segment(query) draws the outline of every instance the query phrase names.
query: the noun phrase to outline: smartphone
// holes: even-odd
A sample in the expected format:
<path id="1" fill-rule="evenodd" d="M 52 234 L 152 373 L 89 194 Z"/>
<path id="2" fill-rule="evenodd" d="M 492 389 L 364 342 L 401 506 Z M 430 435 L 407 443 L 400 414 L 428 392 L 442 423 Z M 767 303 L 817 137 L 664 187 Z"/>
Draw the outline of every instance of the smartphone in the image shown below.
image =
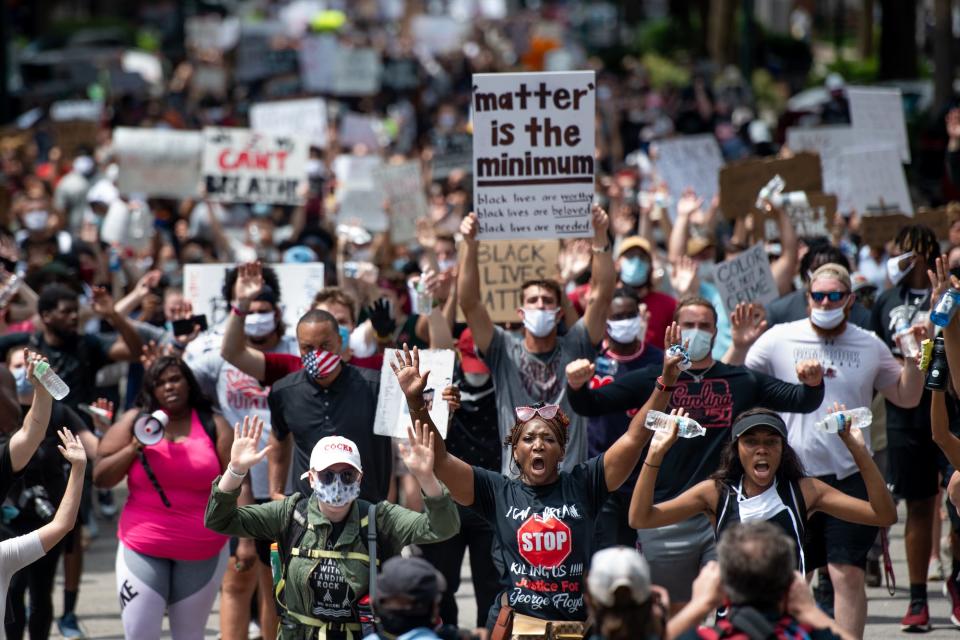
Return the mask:
<path id="1" fill-rule="evenodd" d="M 194 326 L 199 324 L 201 331 L 205 331 L 208 328 L 206 316 L 202 314 L 200 315 L 195 315 L 187 319 L 177 320 L 172 323 L 174 336 L 180 336 L 189 334 L 194 330 Z"/>

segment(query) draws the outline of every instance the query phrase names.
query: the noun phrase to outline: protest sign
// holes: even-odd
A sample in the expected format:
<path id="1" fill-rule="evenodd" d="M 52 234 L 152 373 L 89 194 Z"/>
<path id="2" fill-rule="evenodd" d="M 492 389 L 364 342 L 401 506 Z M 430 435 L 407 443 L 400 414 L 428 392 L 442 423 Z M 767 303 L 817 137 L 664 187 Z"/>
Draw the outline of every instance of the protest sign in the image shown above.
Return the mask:
<path id="1" fill-rule="evenodd" d="M 277 21 L 243 24 L 237 47 L 234 68 L 234 81 L 241 83 L 248 83 L 298 71 L 298 54 L 296 50 L 288 47 L 284 44 L 285 26 Z"/>
<path id="2" fill-rule="evenodd" d="M 840 156 L 844 153 L 860 146 L 858 137 L 850 125 L 827 125 L 810 128 L 787 128 L 787 145 L 794 152 L 808 151 L 820 154 L 822 183 L 824 192 L 834 194 L 838 197 L 837 209 L 848 213 L 853 207 L 847 199 L 850 190 L 848 181 L 841 168 Z"/>
<path id="3" fill-rule="evenodd" d="M 759 191 L 776 175 L 780 175 L 785 181 L 785 192 L 797 191 L 822 192 L 821 167 L 819 157 L 811 153 L 799 153 L 790 159 L 752 159 L 726 164 L 719 173 L 720 206 L 728 220 L 743 217 L 755 211 L 755 205 Z"/>
<path id="4" fill-rule="evenodd" d="M 904 163 L 910 163 L 911 159 L 904 114 L 901 89 L 897 88 L 863 87 L 848 87 L 846 92 L 850 107 L 850 112 L 853 129 L 863 144 L 889 143 L 896 146 L 900 160 Z"/>
<path id="5" fill-rule="evenodd" d="M 812 192 L 808 193 L 800 192 L 792 192 L 783 195 L 782 207 L 787 214 L 798 236 L 830 236 L 837 210 L 837 197 L 831 194 Z M 779 240 L 780 235 L 778 214 L 774 211 L 762 213 L 764 228 L 764 238 L 768 241 Z"/>
<path id="6" fill-rule="evenodd" d="M 738 303 L 757 303 L 765 305 L 779 297 L 778 288 L 773 278 L 771 267 L 763 244 L 759 243 L 744 251 L 735 257 L 715 265 L 713 270 L 714 283 L 718 290 L 727 314 L 732 313 Z"/>
<path id="7" fill-rule="evenodd" d="M 103 103 L 98 101 L 84 100 L 55 101 L 50 108 L 50 116 L 53 121 L 58 122 L 74 120 L 79 120 L 95 122 L 99 122 L 102 114 L 103 107 Z"/>
<path id="8" fill-rule="evenodd" d="M 250 123 L 253 130 L 266 133 L 291 136 L 304 136 L 312 147 L 325 147 L 327 140 L 327 114 L 324 100 L 317 98 L 266 102 L 253 104 L 250 109 Z"/>
<path id="9" fill-rule="evenodd" d="M 470 23 L 459 21 L 452 17 L 444 15 L 434 15 L 420 14 L 413 17 L 411 23 L 411 31 L 417 45 L 431 54 L 441 54 L 453 51 L 460 47 L 470 27 Z"/>
<path id="10" fill-rule="evenodd" d="M 473 75 L 474 202 L 479 221 L 479 239 L 590 237 L 593 233 L 590 217 L 594 192 L 595 77 L 593 71 L 583 72 L 478 74 Z"/>
<path id="11" fill-rule="evenodd" d="M 383 126 L 380 120 L 373 116 L 348 112 L 341 118 L 339 130 L 338 142 L 341 147 L 350 148 L 357 144 L 363 144 L 368 150 L 375 151 L 382 147 L 384 142 Z"/>
<path id="12" fill-rule="evenodd" d="M 416 58 L 389 58 L 385 60 L 382 73 L 382 82 L 383 86 L 394 91 L 402 92 L 416 90 L 420 85 L 420 77 L 419 64 Z"/>
<path id="13" fill-rule="evenodd" d="M 226 97 L 228 86 L 228 80 L 226 68 L 209 64 L 198 64 L 194 66 L 193 72 L 190 78 L 190 87 L 193 98 L 198 99 L 206 95 L 210 95 Z"/>
<path id="14" fill-rule="evenodd" d="M 258 133 L 248 129 L 208 127 L 203 130 L 204 142 L 202 169 L 207 196 L 212 200 L 226 202 L 256 202 L 286 204 L 300 204 L 299 188 L 307 181 L 308 146 L 304 138 Z"/>
<path id="15" fill-rule="evenodd" d="M 407 439 L 407 428 L 411 423 L 405 397 L 391 368 L 391 363 L 396 363 L 397 349 L 386 349 L 384 353 L 374 430 L 375 434 L 397 438 Z M 435 350 L 419 350 L 420 371 L 430 370 L 430 374 L 424 394 L 428 407 L 428 411 L 441 437 L 446 438 L 449 417 L 450 413 L 447 403 L 441 399 L 443 389 L 452 383 L 455 355 L 453 349 Z"/>
<path id="16" fill-rule="evenodd" d="M 859 233 L 864 244 L 873 247 L 882 247 L 888 242 L 892 241 L 900 230 L 905 226 L 919 224 L 926 226 L 933 230 L 937 238 L 947 238 L 951 223 L 951 219 L 956 219 L 956 202 L 946 206 L 934 209 L 922 208 L 917 210 L 913 216 L 907 216 L 900 213 L 870 216 L 861 218 Z"/>
<path id="17" fill-rule="evenodd" d="M 473 139 L 471 135 L 466 133 L 458 133 L 442 134 L 434 133 L 431 137 L 432 141 L 433 155 L 431 163 L 431 174 L 433 180 L 443 180 L 449 177 L 453 171 L 463 171 L 468 174 L 472 173 L 473 153 Z"/>
<path id="18" fill-rule="evenodd" d="M 534 240 L 514 241 L 481 241 L 478 246 L 478 262 L 482 304 L 487 310 L 493 322 L 520 322 L 516 309 L 523 306 L 519 285 L 523 282 L 532 279 L 558 279 L 559 240 Z"/>
<path id="19" fill-rule="evenodd" d="M 99 123 L 87 120 L 69 120 L 52 122 L 52 126 L 55 140 L 65 157 L 74 157 L 81 147 L 87 149 L 88 155 L 96 146 Z"/>
<path id="20" fill-rule="evenodd" d="M 674 201 L 680 197 L 686 187 L 690 187 L 708 204 L 718 191 L 718 175 L 724 161 L 715 137 L 711 134 L 700 135 L 676 137 L 658 142 L 656 165 L 662 179 L 666 182 Z M 675 206 L 670 206 L 670 216 L 675 218 Z"/>
<path id="21" fill-rule="evenodd" d="M 185 198 L 194 197 L 199 194 L 200 178 L 200 166 L 204 140 L 202 132 L 120 127 L 113 132 L 113 150 L 117 157 L 119 172 L 117 186 L 122 194 L 138 193 L 156 197 Z"/>
<path id="22" fill-rule="evenodd" d="M 336 37 L 331 34 L 306 36 L 301 40 L 298 59 L 301 79 L 304 90 L 311 92 L 324 93 L 332 92 L 334 73 L 334 66 L 331 62 L 337 54 L 338 48 Z"/>
<path id="23" fill-rule="evenodd" d="M 333 93 L 338 96 L 367 96 L 379 93 L 381 81 L 381 69 L 380 54 L 373 48 L 349 48 L 339 47 L 333 61 Z"/>
<path id="24" fill-rule="evenodd" d="M 389 223 L 384 207 L 385 193 L 374 177 L 382 162 L 378 155 L 358 156 L 345 154 L 337 157 L 334 162 L 333 168 L 337 181 L 336 197 L 338 208 L 338 222 L 345 224 L 356 224 L 372 232 L 382 232 L 387 230 Z"/>
<path id="25" fill-rule="evenodd" d="M 403 244 L 416 239 L 416 220 L 429 214 L 420 167 L 419 161 L 409 161 L 401 164 L 391 164 L 375 170 L 374 175 L 375 180 L 382 188 L 389 203 L 391 243 Z"/>
<path id="26" fill-rule="evenodd" d="M 297 323 L 302 315 L 311 308 L 314 296 L 324 288 L 324 264 L 319 263 L 278 263 L 269 265 L 277 274 L 281 287 L 280 296 L 283 319 L 287 333 L 293 336 Z M 225 320 L 229 311 L 229 301 L 222 298 L 221 292 L 226 271 L 235 265 L 220 262 L 219 264 L 185 264 L 183 270 L 183 292 L 186 299 L 192 304 L 194 313 L 206 315 L 209 326 L 214 326 Z"/>
<path id="27" fill-rule="evenodd" d="M 240 36 L 241 26 L 239 17 L 230 16 L 224 17 L 213 14 L 186 17 L 184 28 L 187 47 L 196 50 L 207 50 L 226 51 L 232 49 L 237 43 Z"/>
<path id="28" fill-rule="evenodd" d="M 861 216 L 898 212 L 913 216 L 914 211 L 900 157 L 896 147 L 891 145 L 872 149 L 856 148 L 838 156 L 838 170 L 843 174 L 848 191 L 839 195 L 848 202 Z"/>

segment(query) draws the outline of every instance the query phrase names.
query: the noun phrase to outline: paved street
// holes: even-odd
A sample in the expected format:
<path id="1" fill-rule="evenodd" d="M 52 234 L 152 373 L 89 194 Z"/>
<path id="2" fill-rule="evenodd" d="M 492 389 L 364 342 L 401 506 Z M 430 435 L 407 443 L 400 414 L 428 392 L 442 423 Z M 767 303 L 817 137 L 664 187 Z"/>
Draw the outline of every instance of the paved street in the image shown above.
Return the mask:
<path id="1" fill-rule="evenodd" d="M 115 522 L 100 520 L 100 536 L 92 542 L 87 554 L 87 565 L 78 608 L 82 623 L 92 640 L 119 640 L 123 638 L 114 584 Z M 895 596 L 890 597 L 884 588 L 870 590 L 869 618 L 865 637 L 872 639 L 901 638 L 906 636 L 899 631 L 899 621 L 906 609 L 908 595 L 906 569 L 903 555 L 902 524 L 895 527 L 891 535 L 891 543 L 898 588 Z M 960 630 L 953 628 L 949 621 L 949 603 L 941 592 L 942 582 L 930 582 L 929 587 L 934 630 L 922 637 L 933 639 L 947 638 L 960 639 Z M 458 599 L 460 606 L 461 620 L 473 620 L 475 610 L 469 578 L 465 577 Z M 217 638 L 218 610 L 216 606 L 207 624 L 207 638 Z M 58 579 L 54 605 L 59 613 L 62 603 L 62 579 Z M 464 572 L 469 572 L 469 564 L 464 562 Z M 901 522 L 904 516 L 901 504 Z M 122 498 L 118 491 L 117 499 Z"/>

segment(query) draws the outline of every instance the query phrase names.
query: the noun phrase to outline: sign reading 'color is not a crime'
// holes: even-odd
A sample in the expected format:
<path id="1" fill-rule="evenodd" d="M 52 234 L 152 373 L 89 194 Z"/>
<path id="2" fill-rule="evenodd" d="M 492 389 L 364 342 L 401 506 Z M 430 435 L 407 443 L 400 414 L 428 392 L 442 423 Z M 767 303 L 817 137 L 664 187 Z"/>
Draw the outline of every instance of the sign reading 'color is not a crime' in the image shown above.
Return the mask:
<path id="1" fill-rule="evenodd" d="M 473 152 L 475 202 L 480 239 L 586 237 L 592 235 L 590 216 L 594 187 L 594 141 L 596 89 L 594 71 L 584 72 L 498 74 L 477 74 L 473 76 L 472 112 L 474 137 Z"/>

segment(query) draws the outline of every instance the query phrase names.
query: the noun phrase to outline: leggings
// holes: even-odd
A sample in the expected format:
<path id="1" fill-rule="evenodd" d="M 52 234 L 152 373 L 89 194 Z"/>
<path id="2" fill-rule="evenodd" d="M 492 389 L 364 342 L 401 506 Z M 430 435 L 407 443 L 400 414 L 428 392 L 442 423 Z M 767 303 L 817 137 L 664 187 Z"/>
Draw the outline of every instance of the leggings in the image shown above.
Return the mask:
<path id="1" fill-rule="evenodd" d="M 154 557 L 133 551 L 119 542 L 116 560 L 116 575 L 118 595 L 125 638 L 140 640 L 160 640 L 164 613 L 168 610 L 171 636 L 174 640 L 204 640 L 207 621 L 217 595 L 228 562 L 228 552 L 226 543 L 218 554 L 208 559 L 196 561 L 183 561 Z"/>
<path id="2" fill-rule="evenodd" d="M 49 638 L 54 615 L 53 602 L 53 588 L 63 544 L 58 544 L 37 561 L 15 573 L 10 582 L 7 603 L 7 620 L 4 625 L 6 636 L 9 640 L 22 640 L 24 633 L 28 628 L 30 640 L 45 640 Z M 30 609 L 29 623 L 26 616 L 25 596 L 29 591 Z"/>

